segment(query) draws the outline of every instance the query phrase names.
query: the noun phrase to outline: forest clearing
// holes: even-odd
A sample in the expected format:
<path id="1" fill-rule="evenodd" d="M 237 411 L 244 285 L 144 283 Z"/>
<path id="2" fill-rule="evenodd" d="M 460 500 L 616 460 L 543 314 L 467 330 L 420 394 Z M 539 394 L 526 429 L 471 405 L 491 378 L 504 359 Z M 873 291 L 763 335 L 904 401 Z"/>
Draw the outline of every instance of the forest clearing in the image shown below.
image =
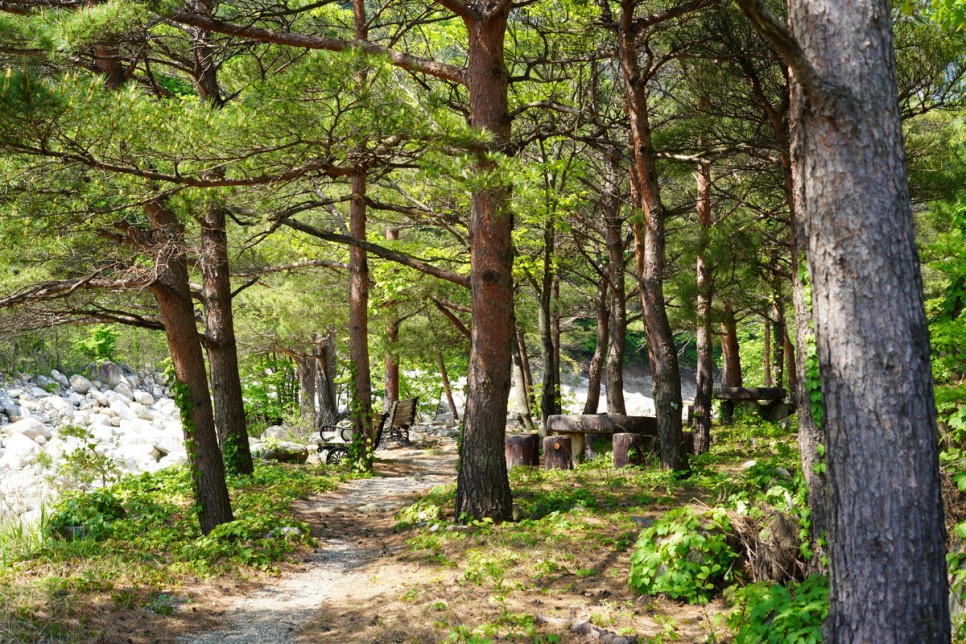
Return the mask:
<path id="1" fill-rule="evenodd" d="M 0 638 L 5 641 L 715 641 L 944 642 L 966 639 L 966 257 L 966 4 L 957 0 L 522 0 L 0 0 Z"/>

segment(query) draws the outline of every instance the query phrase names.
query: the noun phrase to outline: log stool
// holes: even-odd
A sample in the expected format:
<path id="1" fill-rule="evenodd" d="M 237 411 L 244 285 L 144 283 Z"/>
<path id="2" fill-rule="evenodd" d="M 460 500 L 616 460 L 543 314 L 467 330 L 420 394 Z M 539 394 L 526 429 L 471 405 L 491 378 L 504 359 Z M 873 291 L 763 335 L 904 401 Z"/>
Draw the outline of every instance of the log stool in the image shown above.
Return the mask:
<path id="1" fill-rule="evenodd" d="M 539 465 L 539 434 L 519 434 L 507 436 L 505 440 L 505 456 L 508 469 L 518 466 L 535 466 Z"/>
<path id="2" fill-rule="evenodd" d="M 630 433 L 616 433 L 613 437 L 613 464 L 616 469 L 630 466 L 641 465 L 645 462 L 646 455 L 653 450 L 653 437 Z"/>
<path id="3" fill-rule="evenodd" d="M 543 447 L 545 470 L 558 469 L 562 469 L 569 470 L 573 468 L 571 444 L 571 440 L 570 436 L 548 436 L 543 439 Z"/>

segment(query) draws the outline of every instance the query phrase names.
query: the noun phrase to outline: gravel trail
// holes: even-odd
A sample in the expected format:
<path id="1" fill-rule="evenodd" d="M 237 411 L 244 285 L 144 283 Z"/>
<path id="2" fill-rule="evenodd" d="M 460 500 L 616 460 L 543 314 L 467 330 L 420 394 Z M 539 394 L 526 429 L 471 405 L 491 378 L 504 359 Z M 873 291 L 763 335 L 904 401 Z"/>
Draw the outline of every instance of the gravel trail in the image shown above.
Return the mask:
<path id="1" fill-rule="evenodd" d="M 368 585 L 372 573 L 369 565 L 392 553 L 393 549 L 380 544 L 376 528 L 365 527 L 386 521 L 417 494 L 455 479 L 455 453 L 432 455 L 416 450 L 404 449 L 379 454 L 384 464 L 392 468 L 401 468 L 411 473 L 346 482 L 335 491 L 305 502 L 301 509 L 317 513 L 326 525 L 352 525 L 353 529 L 344 531 L 333 527 L 324 528 L 319 547 L 305 561 L 306 570 L 287 574 L 237 601 L 224 617 L 221 628 L 201 634 L 192 634 L 177 641 L 197 644 L 291 642 L 297 638 L 299 631 L 328 604 L 339 602 L 350 593 L 357 597 Z M 369 538 L 354 539 L 349 533 Z"/>

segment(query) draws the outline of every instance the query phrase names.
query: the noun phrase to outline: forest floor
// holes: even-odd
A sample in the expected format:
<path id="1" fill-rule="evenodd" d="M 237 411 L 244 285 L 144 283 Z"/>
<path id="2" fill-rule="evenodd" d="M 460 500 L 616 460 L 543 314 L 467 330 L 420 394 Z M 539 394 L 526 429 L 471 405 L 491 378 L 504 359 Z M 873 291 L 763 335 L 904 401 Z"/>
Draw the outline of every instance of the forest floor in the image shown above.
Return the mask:
<path id="1" fill-rule="evenodd" d="M 573 520 L 565 510 L 590 499 L 580 492 L 600 471 L 562 473 L 554 482 L 566 488 L 536 500 L 529 508 L 542 513 L 541 502 L 560 505 L 552 532 L 522 522 L 516 530 L 502 531 L 489 524 L 457 528 L 419 519 L 439 517 L 431 504 L 413 506 L 402 513 L 416 525 L 400 524 L 399 511 L 412 503 L 415 494 L 455 482 L 455 444 L 451 443 L 428 450 L 403 449 L 380 452 L 376 477 L 348 482 L 336 490 L 301 501 L 295 511 L 310 525 L 319 545 L 279 575 L 191 591 L 192 600 L 164 622 L 162 631 L 143 628 L 120 641 L 245 642 L 422 642 L 465 641 L 630 642 L 635 635 L 645 641 L 707 642 L 728 633 L 714 617 L 726 611 L 720 600 L 701 606 L 635 595 L 627 586 L 629 560 L 639 527 L 690 497 L 643 494 L 652 503 L 642 507 L 642 491 L 615 472 L 607 473 L 610 494 L 604 504 L 622 516 L 587 512 L 584 520 Z M 553 537 L 561 532 L 571 538 Z"/>

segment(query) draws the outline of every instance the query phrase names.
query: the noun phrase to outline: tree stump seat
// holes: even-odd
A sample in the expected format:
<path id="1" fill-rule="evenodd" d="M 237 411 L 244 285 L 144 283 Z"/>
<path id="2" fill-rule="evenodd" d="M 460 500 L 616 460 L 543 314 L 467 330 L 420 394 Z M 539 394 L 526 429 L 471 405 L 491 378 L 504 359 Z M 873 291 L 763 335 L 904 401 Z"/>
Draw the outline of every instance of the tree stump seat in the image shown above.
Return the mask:
<path id="1" fill-rule="evenodd" d="M 619 433 L 629 433 L 657 437 L 657 425 L 655 417 L 643 416 L 633 416 L 610 414 L 594 414 L 590 415 L 550 415 L 546 422 L 547 434 L 569 436 L 574 463 L 582 461 L 585 447 L 585 437 L 589 435 L 611 435 Z"/>

